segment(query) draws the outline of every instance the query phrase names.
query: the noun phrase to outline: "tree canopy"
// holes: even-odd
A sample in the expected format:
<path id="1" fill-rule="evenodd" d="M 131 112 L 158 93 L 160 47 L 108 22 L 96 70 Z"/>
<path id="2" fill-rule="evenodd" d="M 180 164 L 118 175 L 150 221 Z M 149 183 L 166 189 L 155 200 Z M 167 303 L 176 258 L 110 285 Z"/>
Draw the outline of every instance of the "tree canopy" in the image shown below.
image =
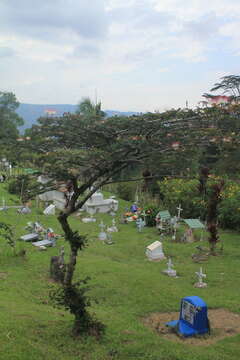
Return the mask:
<path id="1" fill-rule="evenodd" d="M 17 127 L 21 125 L 23 125 L 23 120 L 16 112 L 17 107 L 18 109 L 19 103 L 14 94 L 10 92 L 0 92 L 0 138 L 1 144 L 8 144 L 12 140 L 16 140 L 19 134 Z"/>
<path id="2" fill-rule="evenodd" d="M 240 98 L 240 76 L 238 75 L 228 75 L 220 78 L 221 81 L 214 84 L 210 91 L 213 92 L 220 90 L 222 94 L 230 96 L 233 100 L 239 100 Z M 215 96 L 214 95 L 207 93 L 203 95 L 210 98 Z"/>

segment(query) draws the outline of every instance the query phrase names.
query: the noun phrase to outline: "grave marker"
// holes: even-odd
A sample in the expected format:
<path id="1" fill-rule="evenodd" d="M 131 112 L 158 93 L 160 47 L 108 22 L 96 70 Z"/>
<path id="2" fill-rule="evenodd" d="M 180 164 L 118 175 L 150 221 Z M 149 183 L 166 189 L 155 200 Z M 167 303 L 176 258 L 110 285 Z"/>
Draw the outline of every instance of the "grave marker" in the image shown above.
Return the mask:
<path id="1" fill-rule="evenodd" d="M 197 284 L 196 282 L 194 286 L 198 288 L 203 288 L 207 287 L 207 283 L 205 283 L 203 282 L 203 278 L 206 278 L 206 273 L 205 275 L 202 271 L 202 267 L 200 267 L 200 271 L 199 272 L 195 272 L 195 273 L 198 277 L 198 281 Z"/>
<path id="2" fill-rule="evenodd" d="M 167 263 L 168 269 L 163 271 L 163 273 L 171 277 L 176 277 L 176 270 L 173 269 L 174 266 L 170 258 L 169 258 Z"/>
<path id="3" fill-rule="evenodd" d="M 147 256 L 149 260 L 160 260 L 165 259 L 165 256 L 162 249 L 162 243 L 158 241 L 155 241 L 155 242 L 149 245 L 146 250 L 146 256 Z"/>
<path id="4" fill-rule="evenodd" d="M 207 314 L 207 306 L 205 302 L 201 298 L 197 296 L 189 296 L 181 299 L 181 304 L 179 320 L 170 321 L 165 325 L 172 328 L 180 335 L 186 337 L 205 334 L 210 332 L 209 322 Z"/>

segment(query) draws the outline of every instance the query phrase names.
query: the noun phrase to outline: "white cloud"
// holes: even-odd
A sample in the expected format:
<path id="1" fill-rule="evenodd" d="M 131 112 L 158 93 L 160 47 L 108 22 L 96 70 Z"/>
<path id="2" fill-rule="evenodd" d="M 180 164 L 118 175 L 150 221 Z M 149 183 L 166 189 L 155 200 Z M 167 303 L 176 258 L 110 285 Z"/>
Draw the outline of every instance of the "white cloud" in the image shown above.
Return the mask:
<path id="1" fill-rule="evenodd" d="M 91 0 L 56 0 L 37 2 L 30 0 L 1 0 L 0 5 L 0 55 L 1 61 L 0 74 L 2 87 L 16 91 L 16 95 L 26 102 L 52 102 L 59 103 L 68 102 L 73 103 L 78 101 L 82 96 L 93 95 L 96 87 L 104 98 L 106 107 L 147 110 L 161 107 L 159 100 L 165 105 L 170 106 L 170 102 L 176 101 L 176 107 L 185 103 L 184 96 L 172 79 L 169 86 L 169 80 L 181 74 L 183 67 L 196 69 L 199 65 L 199 80 L 194 87 L 190 81 L 188 74 L 181 85 L 185 92 L 190 91 L 191 96 L 196 98 L 197 90 L 201 82 L 205 65 L 207 74 L 204 79 L 207 84 L 205 92 L 208 88 L 208 82 L 215 81 L 216 68 L 222 68 L 221 64 L 208 63 L 214 53 L 219 48 L 228 55 L 232 53 L 239 55 L 239 41 L 240 5 L 239 0 L 189 0 L 184 2 L 180 0 Z M 168 96 L 171 89 L 172 97 Z"/>

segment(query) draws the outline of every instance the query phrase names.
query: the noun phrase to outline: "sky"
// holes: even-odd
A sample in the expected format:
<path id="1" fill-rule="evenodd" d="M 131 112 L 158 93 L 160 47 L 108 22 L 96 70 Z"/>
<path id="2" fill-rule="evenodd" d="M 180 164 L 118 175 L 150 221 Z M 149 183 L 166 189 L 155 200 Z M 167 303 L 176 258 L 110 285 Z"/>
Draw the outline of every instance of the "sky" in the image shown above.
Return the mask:
<path id="1" fill-rule="evenodd" d="M 223 76 L 232 74 L 240 76 L 240 0 L 74 0 L 0 0 L 0 91 L 14 92 L 19 102 L 37 104 L 76 104 L 84 97 L 89 97 L 94 101 L 102 101 L 102 109 L 111 109 L 123 111 L 163 111 L 171 108 L 184 107 L 187 100 L 190 107 L 194 107 L 202 99 L 201 95 L 209 90 Z"/>

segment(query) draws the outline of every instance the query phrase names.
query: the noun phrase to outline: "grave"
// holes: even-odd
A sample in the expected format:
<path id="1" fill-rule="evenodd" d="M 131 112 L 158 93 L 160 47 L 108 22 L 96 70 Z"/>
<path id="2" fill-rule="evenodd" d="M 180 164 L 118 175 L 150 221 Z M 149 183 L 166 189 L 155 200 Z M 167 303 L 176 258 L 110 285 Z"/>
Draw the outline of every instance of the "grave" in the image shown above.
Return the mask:
<path id="1" fill-rule="evenodd" d="M 36 241 L 38 242 L 34 242 L 31 244 L 37 247 L 49 247 L 54 246 L 55 243 L 51 240 L 45 239 L 44 240 Z"/>
<path id="2" fill-rule="evenodd" d="M 156 227 L 160 232 L 165 231 L 169 231 L 169 226 L 171 218 L 171 216 L 168 210 L 163 210 L 165 211 L 159 211 L 155 218 L 156 223 Z"/>
<path id="3" fill-rule="evenodd" d="M 180 220 L 181 214 L 181 213 L 183 210 L 181 207 L 180 203 L 179 206 L 177 208 L 178 212 L 177 219 Z"/>
<path id="4" fill-rule="evenodd" d="M 206 273 L 205 275 L 202 271 L 202 267 L 200 267 L 200 271 L 199 272 L 195 272 L 195 273 L 198 277 L 198 282 L 194 284 L 194 287 L 201 288 L 205 288 L 207 287 L 207 283 L 203 282 L 203 278 L 206 278 Z"/>
<path id="5" fill-rule="evenodd" d="M 158 241 L 155 241 L 147 247 L 146 252 L 146 256 L 147 256 L 149 260 L 160 260 L 165 259 L 165 256 L 162 249 L 162 243 Z"/>
<path id="6" fill-rule="evenodd" d="M 102 193 L 100 192 L 95 192 L 91 197 L 84 205 L 84 210 L 90 214 L 94 214 L 97 212 L 102 213 L 106 213 L 111 211 L 115 213 L 118 209 L 118 201 L 113 198 L 105 199 L 104 198 Z"/>
<path id="7" fill-rule="evenodd" d="M 20 239 L 26 242 L 31 242 L 39 239 L 39 234 L 37 233 L 29 233 L 31 234 L 24 235 L 20 237 Z"/>
<path id="8" fill-rule="evenodd" d="M 199 219 L 184 219 L 183 221 L 188 225 L 188 229 L 185 232 L 183 236 L 182 241 L 185 242 L 190 243 L 195 241 L 194 234 L 194 229 L 203 229 L 205 228 L 204 223 L 203 225 Z"/>
<path id="9" fill-rule="evenodd" d="M 179 320 L 174 320 L 167 323 L 166 322 L 166 326 L 171 327 L 177 334 L 185 337 L 189 337 L 197 335 L 201 335 L 205 334 L 210 333 L 209 321 L 207 312 L 208 312 L 207 306 L 205 302 L 201 298 L 197 296 L 189 296 L 181 299 L 181 304 Z"/>
<path id="10" fill-rule="evenodd" d="M 168 268 L 167 269 L 163 271 L 163 273 L 171 277 L 176 277 L 176 270 L 173 269 L 173 267 L 174 267 L 172 262 L 170 258 L 169 259 L 167 263 Z"/>

